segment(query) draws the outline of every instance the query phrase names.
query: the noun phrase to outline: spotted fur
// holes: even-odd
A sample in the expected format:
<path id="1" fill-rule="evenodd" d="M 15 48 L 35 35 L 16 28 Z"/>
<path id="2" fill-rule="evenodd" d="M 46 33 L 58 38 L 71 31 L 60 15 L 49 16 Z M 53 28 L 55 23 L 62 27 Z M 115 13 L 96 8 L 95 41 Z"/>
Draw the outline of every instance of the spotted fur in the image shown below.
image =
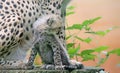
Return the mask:
<path id="1" fill-rule="evenodd" d="M 34 33 L 33 27 L 33 23 L 40 17 L 42 13 L 41 10 L 42 0 L 0 0 L 0 59 L 4 59 L 1 61 L 0 62 L 0 66 L 1 70 L 3 68 L 22 68 L 27 61 L 26 56 L 27 52 L 33 45 L 33 31 Z M 19 61 L 21 62 L 16 62 Z"/>
<path id="2" fill-rule="evenodd" d="M 66 67 L 70 67 L 70 65 L 75 66 L 74 68 L 77 66 L 75 65 L 73 65 L 70 61 L 67 53 L 65 49 L 66 48 L 65 39 L 65 12 L 66 6 L 69 0 L 0 0 L 0 69 L 31 69 L 33 64 L 33 62 L 37 52 L 39 53 L 42 59 L 42 60 L 45 64 L 46 65 L 42 66 L 43 68 L 47 69 L 47 67 L 54 67 L 54 69 L 62 69 Z M 31 48 L 32 48 L 31 55 L 28 61 L 26 58 L 27 51 Z M 77 64 L 77 65 L 81 65 L 82 64 Z M 52 35 L 49 34 L 52 33 Z"/>

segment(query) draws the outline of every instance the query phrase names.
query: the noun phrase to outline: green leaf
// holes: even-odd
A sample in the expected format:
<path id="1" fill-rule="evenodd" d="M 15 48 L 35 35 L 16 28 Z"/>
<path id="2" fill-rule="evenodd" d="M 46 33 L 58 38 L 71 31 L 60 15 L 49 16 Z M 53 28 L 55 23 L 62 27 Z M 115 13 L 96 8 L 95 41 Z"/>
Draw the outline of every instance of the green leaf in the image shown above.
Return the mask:
<path id="1" fill-rule="evenodd" d="M 82 24 L 83 26 L 87 26 L 94 23 L 96 21 L 100 19 L 102 17 L 97 17 L 93 19 L 85 20 Z"/>
<path id="2" fill-rule="evenodd" d="M 87 27 L 89 26 L 85 27 L 86 32 L 87 31 L 91 30 L 91 27 Z"/>
<path id="3" fill-rule="evenodd" d="M 74 46 L 76 44 L 74 43 L 68 43 L 67 46 L 68 49 Z"/>
<path id="4" fill-rule="evenodd" d="M 72 36 L 73 35 L 70 35 L 66 37 L 66 40 L 70 39 Z"/>
<path id="5" fill-rule="evenodd" d="M 76 7 L 72 6 L 67 7 L 68 10 L 72 10 Z"/>
<path id="6" fill-rule="evenodd" d="M 74 24 L 66 29 L 71 30 L 76 29 L 79 30 L 83 30 L 81 29 L 85 28 L 85 30 L 90 30 L 91 28 L 87 25 L 91 24 L 97 20 L 101 18 L 99 17 L 96 18 L 88 20 L 86 20 L 81 24 Z M 68 16 L 70 14 L 72 14 L 68 12 Z"/>
<path id="7" fill-rule="evenodd" d="M 101 52 L 108 49 L 110 47 L 106 46 L 102 46 L 95 48 L 94 51 L 97 52 Z"/>
<path id="8" fill-rule="evenodd" d="M 66 12 L 66 16 L 68 16 L 75 13 L 74 11 L 69 11 L 71 12 Z"/>
<path id="9" fill-rule="evenodd" d="M 80 37 L 76 36 L 75 37 L 75 38 L 81 41 L 83 41 L 85 40 Z"/>
<path id="10" fill-rule="evenodd" d="M 91 19 L 89 20 L 89 24 L 92 24 L 98 20 L 102 18 L 101 17 L 97 17 L 93 19 Z"/>
<path id="11" fill-rule="evenodd" d="M 68 27 L 67 26 L 67 30 L 71 30 L 76 29 L 80 30 L 84 27 L 79 24 L 73 24 L 72 26 Z"/>
<path id="12" fill-rule="evenodd" d="M 100 36 L 104 36 L 108 33 L 114 29 L 114 27 L 112 28 L 110 28 L 104 31 L 91 32 L 85 32 L 88 33 L 98 35 Z"/>
<path id="13" fill-rule="evenodd" d="M 103 31 L 99 31 L 95 33 L 98 35 L 103 36 L 110 32 L 111 30 L 109 28 L 108 30 Z"/>
<path id="14" fill-rule="evenodd" d="M 81 56 L 86 54 L 90 54 L 94 52 L 94 50 L 90 49 L 88 50 L 83 50 L 80 55 L 81 55 Z"/>
<path id="15" fill-rule="evenodd" d="M 99 31 L 95 32 L 91 31 L 93 32 L 87 32 L 85 33 L 93 34 L 101 36 L 105 36 L 107 33 L 104 31 Z"/>
<path id="16" fill-rule="evenodd" d="M 74 37 L 79 40 L 84 42 L 89 43 L 92 41 L 92 38 L 89 37 L 85 39 L 83 39 L 77 36 Z"/>
<path id="17" fill-rule="evenodd" d="M 105 31 L 98 31 L 94 33 L 101 36 L 103 36 L 107 34 Z"/>
<path id="18" fill-rule="evenodd" d="M 75 7 L 73 6 L 69 6 L 68 8 L 67 6 L 66 15 L 67 16 L 68 16 L 75 13 L 73 10 Z"/>
<path id="19" fill-rule="evenodd" d="M 88 38 L 85 39 L 84 42 L 89 43 L 93 40 L 92 39 L 88 37 Z"/>
<path id="20" fill-rule="evenodd" d="M 80 56 L 84 59 L 82 61 L 94 60 L 96 56 L 97 55 L 91 54 L 95 51 L 91 49 L 87 50 L 83 50 L 79 55 Z"/>
<path id="21" fill-rule="evenodd" d="M 72 48 L 68 49 L 68 52 L 71 58 L 73 58 L 76 54 L 77 56 L 78 51 L 79 53 L 80 47 L 79 45 L 77 48 Z"/>
<path id="22" fill-rule="evenodd" d="M 89 20 L 85 20 L 82 24 L 84 26 L 86 26 L 90 23 Z"/>
<path id="23" fill-rule="evenodd" d="M 120 48 L 118 48 L 113 50 L 107 53 L 111 54 L 118 54 L 116 55 L 120 56 Z"/>
<path id="24" fill-rule="evenodd" d="M 82 56 L 83 60 L 82 61 L 94 60 L 96 57 L 96 55 L 92 54 L 86 54 Z"/>

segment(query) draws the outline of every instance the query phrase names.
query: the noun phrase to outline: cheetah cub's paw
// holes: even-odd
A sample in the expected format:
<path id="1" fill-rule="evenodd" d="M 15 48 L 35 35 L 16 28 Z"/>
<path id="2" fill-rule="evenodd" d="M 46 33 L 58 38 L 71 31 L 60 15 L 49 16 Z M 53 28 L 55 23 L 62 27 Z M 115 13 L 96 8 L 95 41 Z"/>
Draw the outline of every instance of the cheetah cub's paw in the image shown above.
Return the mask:
<path id="1" fill-rule="evenodd" d="M 60 66 L 58 66 L 47 64 L 45 64 L 41 66 L 41 69 L 50 70 L 64 70 L 65 68 L 65 66 L 64 65 Z"/>
<path id="2" fill-rule="evenodd" d="M 83 69 L 84 67 L 84 65 L 82 63 L 75 60 L 70 60 L 71 64 L 74 66 L 75 66 L 76 69 Z"/>
<path id="3" fill-rule="evenodd" d="M 59 66 L 55 66 L 55 70 L 65 70 L 65 66 L 63 65 Z"/>
<path id="4" fill-rule="evenodd" d="M 54 70 L 55 68 L 55 66 L 50 64 L 45 64 L 41 66 L 41 69 L 50 70 Z"/>
<path id="5" fill-rule="evenodd" d="M 75 61 L 77 60 L 70 60 L 71 65 L 66 65 L 65 68 L 66 70 L 70 70 L 71 71 L 75 69 L 83 69 L 84 67 L 84 65 L 80 62 Z"/>

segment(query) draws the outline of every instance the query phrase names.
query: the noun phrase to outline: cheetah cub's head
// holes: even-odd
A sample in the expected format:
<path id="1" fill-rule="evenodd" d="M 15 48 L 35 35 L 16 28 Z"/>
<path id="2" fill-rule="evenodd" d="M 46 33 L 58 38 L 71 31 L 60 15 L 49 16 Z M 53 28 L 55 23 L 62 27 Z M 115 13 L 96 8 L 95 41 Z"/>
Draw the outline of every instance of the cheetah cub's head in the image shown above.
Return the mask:
<path id="1" fill-rule="evenodd" d="M 45 15 L 47 16 L 43 16 L 38 19 L 33 25 L 33 29 L 38 32 L 43 32 L 56 29 L 63 26 L 62 22 L 63 22 L 61 17 L 56 15 Z"/>
<path id="2" fill-rule="evenodd" d="M 34 42 L 35 42 L 41 39 L 42 36 L 43 38 L 43 35 L 49 34 L 47 35 L 51 34 L 50 35 L 55 33 L 55 30 L 58 29 L 58 28 L 64 26 L 62 24 L 62 20 L 59 16 L 55 15 L 45 15 L 47 16 L 43 16 L 41 17 L 33 23 L 34 37 Z"/>

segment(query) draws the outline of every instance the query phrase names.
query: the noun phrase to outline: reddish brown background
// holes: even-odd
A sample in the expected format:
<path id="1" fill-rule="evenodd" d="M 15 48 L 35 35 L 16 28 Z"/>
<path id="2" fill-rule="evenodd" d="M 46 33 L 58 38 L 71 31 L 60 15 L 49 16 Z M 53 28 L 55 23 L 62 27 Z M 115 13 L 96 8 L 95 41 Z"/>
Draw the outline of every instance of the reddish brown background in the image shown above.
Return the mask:
<path id="1" fill-rule="evenodd" d="M 80 23 L 85 20 L 87 19 L 94 18 L 100 16 L 103 18 L 96 22 L 95 22 L 93 26 L 92 24 L 92 28 L 95 30 L 104 30 L 114 26 L 118 26 L 120 27 L 120 0 L 73 0 L 70 4 L 70 5 L 74 5 L 75 7 L 75 14 L 67 17 L 67 20 L 70 26 L 71 25 L 74 23 Z M 81 45 L 82 50 L 89 48 L 93 48 L 101 45 L 106 45 L 110 47 L 109 50 L 115 49 L 116 48 L 120 48 L 120 28 L 117 28 L 119 29 L 116 29 L 112 31 L 105 36 L 103 37 L 99 37 L 95 36 L 87 35 L 80 33 L 79 35 L 84 38 L 88 36 L 90 36 L 94 38 L 95 40 L 89 44 L 84 43 L 82 42 L 80 43 Z M 105 71 L 109 71 L 111 73 L 120 73 L 120 66 L 118 67 L 116 67 L 118 66 L 116 65 L 120 63 L 120 57 L 119 57 L 115 55 L 111 55 L 109 59 L 106 63 L 101 66 L 107 70 Z M 96 64 L 92 61 L 87 61 L 89 62 L 84 62 L 85 65 L 89 66 L 93 66 Z"/>

